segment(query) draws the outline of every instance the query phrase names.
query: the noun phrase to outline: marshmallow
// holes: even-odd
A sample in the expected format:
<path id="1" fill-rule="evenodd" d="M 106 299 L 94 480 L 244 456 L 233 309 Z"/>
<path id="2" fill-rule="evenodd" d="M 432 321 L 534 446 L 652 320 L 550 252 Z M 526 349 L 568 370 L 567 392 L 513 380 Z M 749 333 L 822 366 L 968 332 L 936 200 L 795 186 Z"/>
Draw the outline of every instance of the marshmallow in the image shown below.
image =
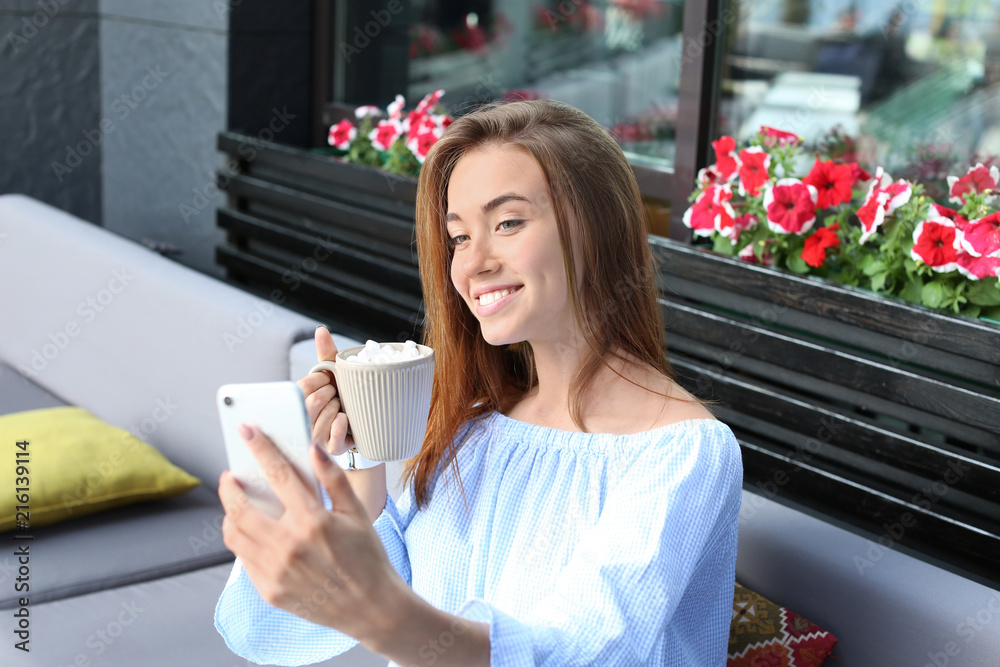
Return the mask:
<path id="1" fill-rule="evenodd" d="M 363 348 L 356 354 L 347 357 L 346 361 L 357 363 L 387 364 L 408 361 L 423 356 L 415 341 L 407 340 L 401 349 L 397 349 L 390 344 L 380 345 L 372 340 L 368 340 Z"/>

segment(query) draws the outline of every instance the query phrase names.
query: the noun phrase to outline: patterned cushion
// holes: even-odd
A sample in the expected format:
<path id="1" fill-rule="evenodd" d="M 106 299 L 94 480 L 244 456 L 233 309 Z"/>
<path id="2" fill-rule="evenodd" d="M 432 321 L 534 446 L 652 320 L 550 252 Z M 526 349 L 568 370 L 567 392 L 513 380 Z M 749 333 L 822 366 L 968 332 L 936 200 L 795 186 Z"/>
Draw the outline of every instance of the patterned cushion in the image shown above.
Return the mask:
<path id="1" fill-rule="evenodd" d="M 730 634 L 727 667 L 820 667 L 837 643 L 836 637 L 786 608 L 781 607 L 736 582 Z"/>

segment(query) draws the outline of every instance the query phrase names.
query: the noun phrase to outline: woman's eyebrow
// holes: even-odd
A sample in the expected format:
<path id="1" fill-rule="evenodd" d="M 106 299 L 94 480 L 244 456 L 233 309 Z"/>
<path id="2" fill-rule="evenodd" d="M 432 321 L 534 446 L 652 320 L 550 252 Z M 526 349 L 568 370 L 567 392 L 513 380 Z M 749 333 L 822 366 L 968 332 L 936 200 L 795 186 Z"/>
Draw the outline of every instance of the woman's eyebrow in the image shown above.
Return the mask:
<path id="1" fill-rule="evenodd" d="M 506 193 L 496 197 L 483 205 L 482 209 L 483 213 L 487 213 L 507 202 L 512 200 L 530 202 L 528 198 L 522 195 L 515 193 Z M 446 222 L 462 219 L 457 213 L 449 212 L 446 217 Z"/>

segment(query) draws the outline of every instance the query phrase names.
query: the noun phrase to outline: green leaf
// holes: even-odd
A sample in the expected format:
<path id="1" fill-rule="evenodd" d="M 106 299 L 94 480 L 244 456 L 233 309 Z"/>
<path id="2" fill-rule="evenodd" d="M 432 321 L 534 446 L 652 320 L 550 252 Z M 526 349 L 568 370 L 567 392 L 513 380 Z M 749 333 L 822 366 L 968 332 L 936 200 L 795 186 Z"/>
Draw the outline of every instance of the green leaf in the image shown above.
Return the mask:
<path id="1" fill-rule="evenodd" d="M 925 284 L 921 291 L 921 302 L 925 305 L 932 308 L 940 308 L 947 301 L 948 295 L 945 287 L 940 281 L 932 281 Z"/>
<path id="2" fill-rule="evenodd" d="M 923 284 L 919 281 L 909 280 L 904 286 L 900 292 L 900 297 L 909 301 L 916 303 L 922 303 L 922 298 L 921 297 Z"/>
<path id="3" fill-rule="evenodd" d="M 724 255 L 729 256 L 736 254 L 736 246 L 731 242 L 729 238 L 722 234 L 716 232 L 712 234 L 713 240 L 713 252 Z"/>
<path id="4" fill-rule="evenodd" d="M 798 253 L 788 255 L 786 261 L 786 265 L 789 270 L 797 274 L 804 274 L 809 272 L 810 268 L 808 264 L 804 261 Z"/>
<path id="5" fill-rule="evenodd" d="M 996 278 L 974 282 L 968 289 L 966 295 L 969 302 L 980 306 L 1000 306 L 1000 287 Z"/>
<path id="6" fill-rule="evenodd" d="M 882 272 L 878 273 L 871 277 L 871 289 L 876 292 L 881 290 L 885 287 L 886 280 L 889 274 L 886 270 Z"/>

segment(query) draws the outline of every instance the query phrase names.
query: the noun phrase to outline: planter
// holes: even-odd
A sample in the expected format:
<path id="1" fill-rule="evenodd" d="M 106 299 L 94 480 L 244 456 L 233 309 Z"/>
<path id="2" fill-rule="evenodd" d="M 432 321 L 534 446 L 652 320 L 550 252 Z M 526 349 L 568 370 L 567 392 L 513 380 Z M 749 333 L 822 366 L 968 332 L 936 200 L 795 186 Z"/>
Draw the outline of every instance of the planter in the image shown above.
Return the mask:
<path id="1" fill-rule="evenodd" d="M 767 496 L 800 503 L 879 536 L 898 523 L 906 529 L 888 538 L 892 544 L 901 543 L 997 581 L 1000 577 L 1000 328 L 978 320 L 945 314 L 870 292 L 776 271 L 655 237 L 650 242 L 658 259 L 670 357 L 683 381 L 700 396 L 718 401 L 713 408 L 733 429 L 743 446 L 746 485 Z"/>

